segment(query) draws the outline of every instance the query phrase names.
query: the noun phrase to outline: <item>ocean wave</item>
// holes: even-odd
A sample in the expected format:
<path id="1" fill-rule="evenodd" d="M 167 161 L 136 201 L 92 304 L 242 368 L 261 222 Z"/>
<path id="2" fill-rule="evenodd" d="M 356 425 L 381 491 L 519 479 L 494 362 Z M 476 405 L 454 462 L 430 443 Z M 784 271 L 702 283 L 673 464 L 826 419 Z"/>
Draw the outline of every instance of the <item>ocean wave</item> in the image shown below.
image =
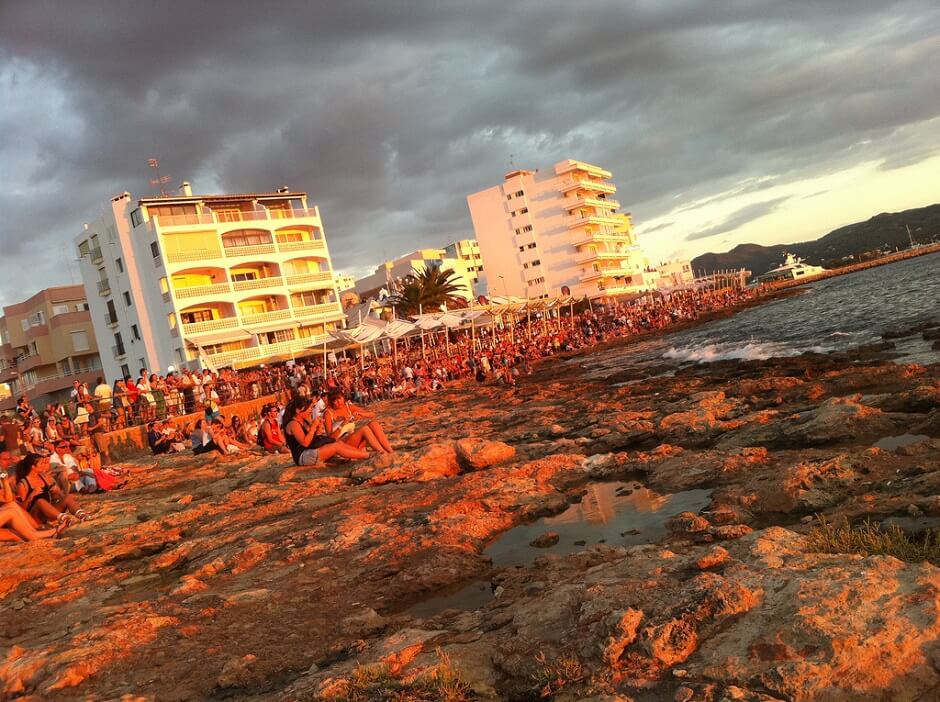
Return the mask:
<path id="1" fill-rule="evenodd" d="M 791 357 L 810 352 L 815 353 L 827 353 L 835 350 L 831 347 L 819 345 L 803 346 L 794 346 L 779 342 L 766 342 L 752 341 L 743 343 L 713 343 L 694 346 L 671 347 L 663 353 L 663 358 L 685 362 L 693 362 L 704 363 L 726 360 L 762 360 L 775 357 Z"/>

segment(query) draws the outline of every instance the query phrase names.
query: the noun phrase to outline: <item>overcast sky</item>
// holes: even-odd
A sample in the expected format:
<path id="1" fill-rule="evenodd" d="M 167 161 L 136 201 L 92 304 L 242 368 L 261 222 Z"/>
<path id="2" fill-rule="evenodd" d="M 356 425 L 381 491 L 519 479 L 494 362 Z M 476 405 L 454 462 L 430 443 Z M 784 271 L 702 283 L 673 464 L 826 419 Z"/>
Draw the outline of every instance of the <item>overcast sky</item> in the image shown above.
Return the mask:
<path id="1" fill-rule="evenodd" d="M 934 0 L 685 0 L 393 2 L 211 2 L 3 0 L 0 4 L 0 233 L 3 248 L 0 302 L 7 304 L 76 274 L 72 238 L 117 192 L 150 195 L 148 157 L 159 157 L 163 174 L 192 181 L 196 192 L 268 191 L 282 185 L 307 192 L 321 210 L 336 270 L 363 273 L 387 257 L 473 235 L 465 195 L 499 183 L 509 167 L 546 168 L 563 157 L 591 161 L 613 171 L 623 209 L 631 211 L 650 259 L 728 249 L 741 241 L 781 242 L 815 237 L 844 222 L 940 200 L 940 4 Z"/>

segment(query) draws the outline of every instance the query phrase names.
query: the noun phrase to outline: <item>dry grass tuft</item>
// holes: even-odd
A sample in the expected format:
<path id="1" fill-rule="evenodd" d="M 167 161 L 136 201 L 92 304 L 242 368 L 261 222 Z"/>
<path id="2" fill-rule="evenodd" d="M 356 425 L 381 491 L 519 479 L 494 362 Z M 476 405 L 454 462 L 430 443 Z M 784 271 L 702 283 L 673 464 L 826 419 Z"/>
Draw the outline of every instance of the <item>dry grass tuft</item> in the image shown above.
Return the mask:
<path id="1" fill-rule="evenodd" d="M 916 563 L 926 561 L 940 567 L 940 531 L 932 529 L 919 536 L 910 536 L 895 524 L 884 525 L 867 521 L 857 525 L 851 525 L 845 520 L 839 523 L 832 523 L 820 516 L 820 524 L 813 529 L 808 536 L 811 550 L 827 553 L 855 553 L 865 555 L 889 555 L 904 561 Z"/>
<path id="2" fill-rule="evenodd" d="M 412 679 L 404 679 L 395 675 L 384 665 L 359 666 L 345 683 L 326 695 L 312 698 L 324 702 L 469 702 L 475 698 L 471 690 L 462 680 L 447 655 L 439 651 L 439 663 L 432 669 Z"/>
<path id="3" fill-rule="evenodd" d="M 536 657 L 538 668 L 532 678 L 538 689 L 539 696 L 546 700 L 553 697 L 567 685 L 585 680 L 586 674 L 582 664 L 575 656 L 562 656 L 550 661 L 544 653 L 540 652 Z"/>

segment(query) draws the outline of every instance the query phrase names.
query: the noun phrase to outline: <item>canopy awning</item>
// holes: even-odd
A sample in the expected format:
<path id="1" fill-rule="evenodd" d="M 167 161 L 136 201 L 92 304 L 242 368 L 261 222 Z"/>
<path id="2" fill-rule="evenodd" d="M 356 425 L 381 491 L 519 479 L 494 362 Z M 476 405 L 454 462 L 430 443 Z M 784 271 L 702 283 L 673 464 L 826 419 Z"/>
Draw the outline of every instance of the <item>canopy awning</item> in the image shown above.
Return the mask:
<path id="1" fill-rule="evenodd" d="M 186 335 L 188 341 L 197 346 L 202 346 L 241 341 L 252 339 L 252 334 L 245 330 L 241 329 L 233 329 L 220 332 L 200 334 L 201 335 Z"/>

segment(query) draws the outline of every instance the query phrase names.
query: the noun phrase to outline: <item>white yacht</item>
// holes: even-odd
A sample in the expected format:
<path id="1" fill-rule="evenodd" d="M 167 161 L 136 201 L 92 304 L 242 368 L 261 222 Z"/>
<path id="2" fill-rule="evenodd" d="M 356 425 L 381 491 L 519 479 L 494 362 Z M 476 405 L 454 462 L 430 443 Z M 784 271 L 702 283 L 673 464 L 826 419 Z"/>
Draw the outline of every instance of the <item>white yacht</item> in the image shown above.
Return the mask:
<path id="1" fill-rule="evenodd" d="M 787 253 L 783 264 L 758 277 L 759 282 L 770 282 L 796 280 L 815 277 L 828 271 L 827 269 L 817 266 L 807 264 L 800 258 L 792 254 Z"/>

